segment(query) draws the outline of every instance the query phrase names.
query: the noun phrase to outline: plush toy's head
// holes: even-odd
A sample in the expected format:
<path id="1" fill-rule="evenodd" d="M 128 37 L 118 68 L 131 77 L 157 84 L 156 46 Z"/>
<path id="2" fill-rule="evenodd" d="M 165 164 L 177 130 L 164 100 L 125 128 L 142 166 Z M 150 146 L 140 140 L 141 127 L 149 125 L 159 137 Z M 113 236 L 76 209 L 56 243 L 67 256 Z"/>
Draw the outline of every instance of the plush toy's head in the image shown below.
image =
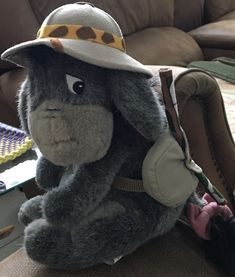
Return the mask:
<path id="1" fill-rule="evenodd" d="M 21 110 L 26 109 L 24 114 L 21 117 L 23 124 L 29 131 L 34 140 L 45 157 L 56 164 L 65 166 L 77 163 L 91 162 L 99 159 L 104 156 L 111 143 L 113 128 L 113 122 L 110 99 L 105 84 L 106 70 L 77 60 L 67 55 L 59 54 L 44 46 L 39 46 L 34 49 L 30 49 L 27 54 L 29 65 L 29 74 L 22 86 L 20 97 Z M 22 102 L 25 97 L 25 104 Z"/>
<path id="2" fill-rule="evenodd" d="M 62 6 L 52 12 L 44 21 L 38 33 L 37 39 L 14 46 L 3 53 L 2 58 L 11 61 L 28 68 L 28 75 L 21 87 L 19 109 L 22 125 L 31 135 L 44 156 L 57 165 L 68 166 L 72 164 L 92 162 L 101 158 L 106 154 L 111 144 L 113 135 L 113 120 L 112 105 L 114 104 L 124 117 L 141 135 L 150 140 L 155 140 L 159 132 L 160 119 L 158 102 L 154 94 L 149 88 L 148 78 L 153 75 L 147 68 L 126 54 L 124 40 L 120 28 L 113 18 L 103 11 L 89 4 L 79 3 Z"/>

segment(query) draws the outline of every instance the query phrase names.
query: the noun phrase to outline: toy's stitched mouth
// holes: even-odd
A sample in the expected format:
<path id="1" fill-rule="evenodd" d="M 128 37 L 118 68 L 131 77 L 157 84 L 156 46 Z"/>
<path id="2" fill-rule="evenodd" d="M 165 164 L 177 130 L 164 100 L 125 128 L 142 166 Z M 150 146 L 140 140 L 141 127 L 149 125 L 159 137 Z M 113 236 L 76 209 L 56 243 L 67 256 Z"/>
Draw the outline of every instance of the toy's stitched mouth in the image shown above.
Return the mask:
<path id="1" fill-rule="evenodd" d="M 52 147 L 55 146 L 59 144 L 66 144 L 70 143 L 70 144 L 72 143 L 77 145 L 77 146 L 79 145 L 79 141 L 77 140 L 69 139 L 71 140 L 63 140 L 55 141 L 52 143 L 42 143 L 40 144 L 44 146 L 48 146 Z"/>
<path id="2" fill-rule="evenodd" d="M 47 110 L 43 110 L 39 113 L 38 118 L 38 120 L 50 119 L 59 118 L 63 115 L 62 114 L 61 110 L 57 109 L 45 109 Z"/>

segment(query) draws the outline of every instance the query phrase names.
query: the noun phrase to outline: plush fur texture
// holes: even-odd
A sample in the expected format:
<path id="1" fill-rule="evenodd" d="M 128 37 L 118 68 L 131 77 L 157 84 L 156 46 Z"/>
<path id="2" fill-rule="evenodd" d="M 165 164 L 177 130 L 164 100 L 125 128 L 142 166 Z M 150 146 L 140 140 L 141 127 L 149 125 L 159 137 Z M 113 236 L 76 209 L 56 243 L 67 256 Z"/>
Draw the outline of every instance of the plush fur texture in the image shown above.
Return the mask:
<path id="1" fill-rule="evenodd" d="M 75 105 L 65 104 L 52 100 L 47 100 L 34 111 L 32 111 L 29 121 L 30 131 L 36 144 L 40 146 L 40 149 L 45 157 L 56 165 L 67 166 L 78 163 L 90 162 L 98 160 L 104 156 L 111 143 L 113 128 L 113 120 L 112 113 L 99 105 L 86 105 L 80 106 L 78 110 Z M 79 130 L 79 132 L 75 132 L 74 130 Z M 45 134 L 49 134 L 49 136 L 45 136 Z"/>
<path id="2" fill-rule="evenodd" d="M 25 53 L 29 67 L 28 76 L 22 86 L 19 96 L 19 112 L 23 128 L 32 135 L 43 155 L 38 162 L 36 178 L 39 186 L 47 191 L 44 195 L 34 198 L 23 204 L 19 213 L 19 219 L 27 226 L 25 230 L 25 245 L 28 255 L 33 259 L 50 267 L 73 270 L 88 267 L 120 256 L 127 255 L 151 238 L 164 234 L 173 227 L 182 210 L 182 206 L 175 209 L 164 206 L 145 193 L 136 193 L 121 191 L 111 188 L 116 175 L 137 179 L 141 178 L 142 162 L 148 150 L 161 134 L 167 126 L 165 114 L 156 94 L 151 87 L 151 81 L 141 74 L 100 68 L 74 59 L 66 55 L 57 53 L 46 47 L 35 47 Z M 66 73 L 84 82 L 84 91 L 77 95 L 72 92 L 67 83 Z M 43 148 L 46 141 L 48 148 Z M 71 141 L 76 141 L 75 147 Z"/>

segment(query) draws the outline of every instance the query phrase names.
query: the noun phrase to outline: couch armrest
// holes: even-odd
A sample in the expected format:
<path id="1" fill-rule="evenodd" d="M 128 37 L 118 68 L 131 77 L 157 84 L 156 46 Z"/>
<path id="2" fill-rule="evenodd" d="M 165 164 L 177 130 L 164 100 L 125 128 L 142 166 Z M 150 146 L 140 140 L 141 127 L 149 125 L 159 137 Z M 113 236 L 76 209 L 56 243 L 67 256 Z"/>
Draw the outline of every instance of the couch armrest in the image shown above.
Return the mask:
<path id="1" fill-rule="evenodd" d="M 235 10 L 232 11 L 216 19 L 216 21 L 231 20 L 235 20 Z"/>
<path id="2" fill-rule="evenodd" d="M 202 167 L 205 173 L 216 187 L 217 187 L 229 202 L 229 206 L 234 210 L 233 192 L 235 183 L 235 172 L 234 168 L 235 160 L 235 146 L 226 116 L 223 100 L 219 87 L 215 79 L 211 75 L 200 70 L 188 70 L 184 68 L 176 67 L 171 67 L 175 81 L 175 86 L 181 123 L 187 135 L 193 159 Z M 167 66 L 151 66 L 150 68 L 157 77 L 160 69 Z M 160 89 L 159 85 L 155 88 L 159 91 Z"/>
<path id="3" fill-rule="evenodd" d="M 234 210 L 233 192 L 235 183 L 235 172 L 234 168 L 235 160 L 235 146 L 227 120 L 222 96 L 218 85 L 215 79 L 210 75 L 199 70 L 192 70 L 194 71 L 184 73 L 176 82 L 176 90 L 179 107 L 180 119 L 188 138 L 193 158 L 203 169 L 206 174 L 214 184 L 222 193 L 229 202 L 229 206 Z"/>

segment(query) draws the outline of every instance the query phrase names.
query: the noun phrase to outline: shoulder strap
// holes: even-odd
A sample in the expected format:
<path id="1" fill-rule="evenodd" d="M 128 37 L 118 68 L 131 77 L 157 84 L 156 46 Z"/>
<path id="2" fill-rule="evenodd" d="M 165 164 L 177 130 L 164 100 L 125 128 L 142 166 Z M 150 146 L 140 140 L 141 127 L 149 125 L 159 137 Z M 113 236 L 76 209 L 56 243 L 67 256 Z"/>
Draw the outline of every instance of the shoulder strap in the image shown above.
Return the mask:
<path id="1" fill-rule="evenodd" d="M 178 112 L 177 101 L 175 92 L 175 88 L 172 74 L 172 70 L 167 68 L 162 68 L 159 72 L 160 80 L 161 78 L 162 93 L 165 106 L 166 114 L 171 132 L 174 137 L 181 147 L 185 155 L 185 164 L 188 169 L 194 172 L 199 181 L 205 188 L 205 189 L 217 203 L 224 206 L 227 202 L 226 200 L 216 187 L 214 186 L 203 172 L 201 168 L 195 163 L 191 157 L 188 140 L 184 131 L 180 124 Z M 117 189 L 133 192 L 145 192 L 142 180 L 137 180 L 121 177 L 116 177 L 112 186 Z"/>
<path id="2" fill-rule="evenodd" d="M 217 203 L 224 206 L 227 202 L 226 200 L 216 187 L 214 186 L 203 172 L 201 168 L 195 163 L 191 157 L 188 140 L 179 120 L 178 110 L 174 83 L 172 74 L 172 70 L 167 68 L 163 68 L 159 70 L 159 74 L 161 81 L 163 98 L 165 106 L 166 114 L 168 120 L 170 131 L 171 129 L 172 134 L 181 147 L 185 155 L 185 164 L 188 169 L 194 172 L 194 173 L 200 182 L 205 188 L 205 189 Z"/>

